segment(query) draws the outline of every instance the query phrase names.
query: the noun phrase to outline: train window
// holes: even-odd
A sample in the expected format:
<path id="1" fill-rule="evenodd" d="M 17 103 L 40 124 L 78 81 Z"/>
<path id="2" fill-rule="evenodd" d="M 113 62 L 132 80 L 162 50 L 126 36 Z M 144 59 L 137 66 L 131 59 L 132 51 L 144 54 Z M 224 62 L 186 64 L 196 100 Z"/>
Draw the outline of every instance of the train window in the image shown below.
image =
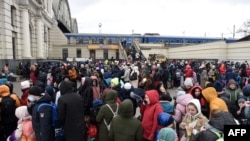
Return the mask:
<path id="1" fill-rule="evenodd" d="M 171 43 L 173 43 L 173 40 L 171 40 Z"/>
<path id="2" fill-rule="evenodd" d="M 201 41 L 198 41 L 198 43 L 201 43 Z"/>
<path id="3" fill-rule="evenodd" d="M 176 43 L 179 43 L 179 40 L 176 40 Z"/>
<path id="4" fill-rule="evenodd" d="M 187 43 L 190 43 L 190 40 L 188 40 Z"/>

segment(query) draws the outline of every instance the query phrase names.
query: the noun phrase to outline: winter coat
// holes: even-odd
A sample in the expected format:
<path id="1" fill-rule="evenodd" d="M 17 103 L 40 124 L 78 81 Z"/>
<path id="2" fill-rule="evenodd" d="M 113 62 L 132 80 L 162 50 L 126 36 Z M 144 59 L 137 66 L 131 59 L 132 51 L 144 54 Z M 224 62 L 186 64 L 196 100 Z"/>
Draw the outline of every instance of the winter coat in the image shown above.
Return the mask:
<path id="1" fill-rule="evenodd" d="M 185 125 L 190 125 L 190 126 L 192 125 L 193 126 L 193 128 L 191 135 L 189 138 L 189 141 L 192 141 L 195 135 L 199 132 L 200 132 L 201 127 L 205 125 L 207 122 L 208 124 L 208 120 L 201 112 L 201 107 L 200 103 L 198 99 L 192 99 L 187 105 L 190 103 L 193 103 L 196 107 L 198 111 L 196 115 L 193 116 L 188 113 L 187 112 L 185 116 L 182 121 L 183 122 L 187 124 Z M 185 129 L 185 127 L 180 127 L 183 129 Z M 186 107 L 187 109 L 187 106 Z M 193 125 L 192 124 L 195 124 Z"/>
<path id="2" fill-rule="evenodd" d="M 32 122 L 31 117 L 28 112 L 27 107 L 28 106 L 20 106 L 22 107 L 18 107 L 15 112 L 16 117 L 19 119 L 18 122 L 17 129 L 8 137 L 7 141 L 36 141 L 35 133 L 32 126 Z"/>
<path id="3" fill-rule="evenodd" d="M 84 120 L 84 102 L 81 97 L 81 96 L 73 92 L 72 86 L 73 84 L 69 81 L 62 81 L 59 89 L 61 93 L 61 96 L 58 101 L 58 114 L 59 120 L 62 125 L 64 130 L 65 136 L 66 141 L 83 141 L 85 137 L 84 136 L 84 129 L 85 125 Z"/>
<path id="4" fill-rule="evenodd" d="M 177 96 L 176 100 L 176 104 L 175 111 L 173 117 L 177 123 L 180 123 L 181 122 L 183 117 L 185 116 L 186 112 L 186 106 L 193 98 L 193 96 L 189 94 L 182 94 L 184 95 Z"/>
<path id="5" fill-rule="evenodd" d="M 20 100 L 21 105 L 27 105 L 27 100 L 29 93 L 29 88 L 25 89 L 22 90 L 23 93 Z"/>
<path id="6" fill-rule="evenodd" d="M 38 110 L 39 105 L 43 103 L 50 103 L 52 100 L 52 96 L 51 98 L 48 94 L 44 94 L 35 104 L 28 108 L 28 110 L 31 114 L 32 118 L 32 122 L 33 130 L 35 131 L 36 139 L 38 141 L 45 141 L 54 140 L 54 129 L 52 126 L 52 111 L 51 107 L 47 106 L 43 106 Z"/>
<path id="7" fill-rule="evenodd" d="M 199 100 L 201 106 L 201 110 L 202 114 L 206 116 L 207 118 L 209 115 L 209 108 L 208 104 L 202 94 L 202 87 L 200 86 L 194 86 L 190 91 L 190 93 L 194 98 Z M 195 96 L 195 90 L 198 88 L 200 91 L 200 95 L 199 96 Z"/>
<path id="8" fill-rule="evenodd" d="M 159 95 L 157 91 L 155 90 L 150 90 L 145 92 L 145 95 L 147 95 L 151 103 L 146 105 L 142 104 L 140 110 L 142 117 L 143 136 L 143 138 L 148 140 L 153 141 L 154 140 L 156 131 L 161 129 L 162 127 L 158 125 L 158 123 L 157 118 L 160 113 L 164 111 L 159 103 Z"/>
<path id="9" fill-rule="evenodd" d="M 129 82 L 130 80 L 130 70 L 127 65 L 126 67 L 125 65 L 124 71 L 125 69 L 124 75 L 120 77 L 125 81 L 123 82 Z"/>
<path id="10" fill-rule="evenodd" d="M 217 93 L 215 89 L 216 88 L 210 87 L 207 88 L 203 90 L 202 89 L 202 94 L 203 96 L 209 104 L 210 114 L 211 112 L 211 111 L 215 110 L 228 111 L 228 108 L 225 102 L 220 98 L 218 98 Z"/>
<path id="11" fill-rule="evenodd" d="M 134 80 L 133 80 L 130 82 L 134 88 L 138 88 L 139 78 L 140 72 L 139 74 L 138 66 L 134 66 L 132 72 L 130 73 L 130 77 L 131 76 L 133 72 L 137 73 L 138 79 Z"/>
<path id="12" fill-rule="evenodd" d="M 104 122 L 104 118 L 108 125 L 109 124 L 110 124 L 113 118 L 113 114 L 111 110 L 109 109 L 107 105 L 102 105 L 96 117 L 96 121 L 97 121 L 99 126 L 98 133 L 98 139 L 101 141 L 108 141 L 108 136 L 109 132 Z M 117 98 L 117 92 L 113 90 L 108 90 L 105 94 L 104 96 L 103 94 L 104 103 L 109 105 L 112 108 L 113 112 L 116 112 L 118 107 L 117 106 L 116 100 Z"/>
<path id="13" fill-rule="evenodd" d="M 206 71 L 206 69 L 202 69 L 202 71 L 200 75 L 200 84 L 203 89 L 205 88 L 205 84 L 207 80 L 208 81 L 207 69 Z"/>
<path id="14" fill-rule="evenodd" d="M 93 107 L 93 103 L 92 105 L 93 100 L 93 96 L 92 81 L 90 77 L 83 77 L 81 80 L 81 84 L 79 88 L 78 87 L 79 92 L 78 92 L 79 94 L 82 98 L 84 102 L 84 114 L 86 115 L 90 115 L 90 108 Z"/>
<path id="15" fill-rule="evenodd" d="M 111 126 L 109 134 L 109 141 L 143 141 L 143 132 L 141 122 L 137 119 L 133 117 L 133 115 L 134 111 L 132 102 L 130 100 L 126 99 L 119 105 L 119 109 L 118 116 L 114 117 L 111 123 Z"/>
<path id="16" fill-rule="evenodd" d="M 205 125 L 206 130 L 200 132 L 195 136 L 194 141 L 204 141 L 204 138 L 207 141 L 216 141 L 218 138 L 218 136 L 210 130 L 215 130 L 221 133 L 223 133 L 224 129 L 224 125 L 236 125 L 234 118 L 231 113 L 227 112 L 220 112 L 215 115 L 215 116 L 210 119 L 207 125 Z"/>

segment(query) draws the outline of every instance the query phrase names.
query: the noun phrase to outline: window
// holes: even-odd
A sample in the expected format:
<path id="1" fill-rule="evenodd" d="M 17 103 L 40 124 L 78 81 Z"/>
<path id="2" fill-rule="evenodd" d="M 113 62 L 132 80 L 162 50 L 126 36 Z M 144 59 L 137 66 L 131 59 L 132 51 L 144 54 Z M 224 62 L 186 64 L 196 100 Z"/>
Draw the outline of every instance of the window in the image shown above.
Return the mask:
<path id="1" fill-rule="evenodd" d="M 76 56 L 77 58 L 81 58 L 82 54 L 81 56 L 81 49 L 77 49 L 76 52 Z"/>
<path id="2" fill-rule="evenodd" d="M 13 6 L 11 6 L 11 25 L 14 26 L 16 25 L 16 8 Z"/>
<path id="3" fill-rule="evenodd" d="M 16 41 L 17 35 L 17 33 L 16 32 L 12 32 L 12 48 L 13 58 L 15 61 L 16 57 L 16 43 L 17 39 Z"/>
<path id="4" fill-rule="evenodd" d="M 103 59 L 108 59 L 108 49 L 104 49 L 103 52 Z"/>
<path id="5" fill-rule="evenodd" d="M 63 49 L 62 52 L 62 57 L 64 61 L 66 61 L 68 57 L 68 49 Z"/>

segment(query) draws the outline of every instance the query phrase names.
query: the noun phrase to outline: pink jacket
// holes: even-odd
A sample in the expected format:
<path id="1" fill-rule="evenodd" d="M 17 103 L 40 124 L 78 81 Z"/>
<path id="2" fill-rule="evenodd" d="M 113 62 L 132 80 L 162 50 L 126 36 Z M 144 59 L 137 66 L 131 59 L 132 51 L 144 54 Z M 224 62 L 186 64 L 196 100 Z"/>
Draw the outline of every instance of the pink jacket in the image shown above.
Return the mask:
<path id="1" fill-rule="evenodd" d="M 185 116 L 186 112 L 186 106 L 189 102 L 190 101 L 193 99 L 193 96 L 189 94 L 185 94 L 180 96 L 179 95 L 176 99 L 176 103 L 175 114 L 174 113 L 173 117 L 177 123 L 180 123 L 181 122 L 183 117 Z"/>

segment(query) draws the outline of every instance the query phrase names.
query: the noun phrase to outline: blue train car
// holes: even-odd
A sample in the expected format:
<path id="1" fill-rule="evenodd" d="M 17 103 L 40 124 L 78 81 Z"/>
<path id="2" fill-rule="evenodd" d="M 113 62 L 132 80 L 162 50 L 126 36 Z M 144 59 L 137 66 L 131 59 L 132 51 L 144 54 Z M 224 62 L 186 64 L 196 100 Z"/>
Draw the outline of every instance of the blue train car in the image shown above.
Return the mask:
<path id="1" fill-rule="evenodd" d="M 118 43 L 120 40 L 124 46 L 131 46 L 133 40 L 136 40 L 140 42 L 138 43 L 164 43 L 166 46 L 171 47 L 186 45 L 194 44 L 207 43 L 211 42 L 224 40 L 227 43 L 231 43 L 236 41 L 236 39 L 216 38 L 201 37 L 197 37 L 173 36 L 162 36 L 158 34 L 143 34 L 145 35 L 137 34 L 87 34 L 89 33 L 83 34 L 79 34 L 67 33 L 65 34 L 68 39 L 69 43 L 72 38 L 75 39 L 77 44 L 82 44 L 86 43 L 88 44 L 90 40 L 92 44 L 103 44 L 105 39 L 105 42 L 106 40 L 108 44 Z"/>

